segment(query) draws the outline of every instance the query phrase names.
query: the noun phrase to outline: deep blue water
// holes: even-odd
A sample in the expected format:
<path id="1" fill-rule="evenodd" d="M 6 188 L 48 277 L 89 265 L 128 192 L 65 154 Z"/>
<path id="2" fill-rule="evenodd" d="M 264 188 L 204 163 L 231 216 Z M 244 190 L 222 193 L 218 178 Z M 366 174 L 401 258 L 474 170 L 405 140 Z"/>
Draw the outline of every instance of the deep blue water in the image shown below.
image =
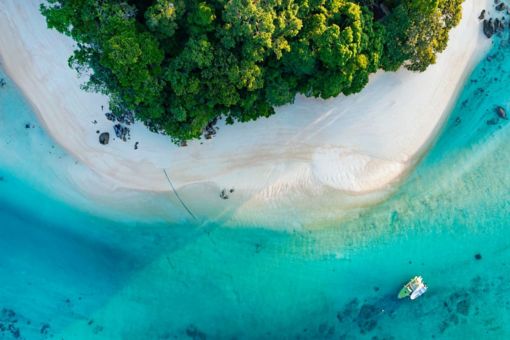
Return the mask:
<path id="1" fill-rule="evenodd" d="M 502 105 L 510 112 L 510 54 L 505 41 L 493 48 L 491 61 L 484 60 L 469 78 L 447 123 L 433 148 L 402 186 L 390 199 L 360 213 L 357 218 L 315 231 L 279 232 L 265 229 L 180 226 L 168 225 L 162 222 L 120 221 L 110 217 L 94 216 L 79 193 L 75 193 L 60 168 L 80 167 L 45 135 L 30 108 L 10 82 L 0 93 L 0 339 L 22 338 L 29 339 L 144 339 L 203 338 L 402 339 L 410 337 L 460 339 L 504 339 L 510 337 L 510 276 L 509 272 L 510 250 L 510 131 L 506 120 L 496 120 L 495 105 Z M 414 274 L 423 274 L 429 285 L 429 292 L 417 301 L 396 301 L 395 295 L 406 280 Z M 61 197 L 68 197 L 76 206 L 71 206 Z M 56 198 L 52 193 L 57 191 L 65 194 Z"/>

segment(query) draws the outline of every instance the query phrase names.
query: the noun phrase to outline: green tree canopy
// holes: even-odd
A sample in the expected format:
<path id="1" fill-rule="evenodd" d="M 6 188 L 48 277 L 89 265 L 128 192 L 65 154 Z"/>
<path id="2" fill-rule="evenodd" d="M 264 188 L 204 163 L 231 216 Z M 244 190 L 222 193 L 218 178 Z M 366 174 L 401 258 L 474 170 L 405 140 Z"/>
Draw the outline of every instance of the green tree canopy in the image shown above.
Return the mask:
<path id="1" fill-rule="evenodd" d="M 225 117 L 228 122 L 247 121 L 274 114 L 274 107 L 292 102 L 297 94 L 326 98 L 358 92 L 366 85 L 370 74 L 380 69 L 395 70 L 402 66 L 415 71 L 421 71 L 434 62 L 436 54 L 445 49 L 449 30 L 460 21 L 460 0 L 108 0 L 49 0 L 40 7 L 50 27 L 70 36 L 79 44 L 69 63 L 80 71 L 91 69 L 93 73 L 85 87 L 109 95 L 114 112 L 133 111 L 138 120 L 178 141 L 200 137 L 205 127 L 219 117 Z"/>

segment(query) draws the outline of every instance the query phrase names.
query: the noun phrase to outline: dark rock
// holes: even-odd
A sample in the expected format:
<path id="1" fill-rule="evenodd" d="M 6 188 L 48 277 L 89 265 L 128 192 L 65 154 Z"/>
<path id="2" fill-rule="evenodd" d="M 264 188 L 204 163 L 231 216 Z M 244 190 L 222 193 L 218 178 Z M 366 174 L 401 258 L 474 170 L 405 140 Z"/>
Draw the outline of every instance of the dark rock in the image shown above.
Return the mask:
<path id="1" fill-rule="evenodd" d="M 130 137 L 130 129 L 120 124 L 116 124 L 115 126 L 114 124 L 114 130 L 116 137 L 117 137 L 123 141 L 126 142 Z"/>
<path id="2" fill-rule="evenodd" d="M 375 329 L 377 325 L 377 321 L 373 320 L 367 320 L 361 323 L 358 323 L 359 329 L 360 327 L 360 333 L 363 334 L 368 333 Z"/>
<path id="3" fill-rule="evenodd" d="M 507 7 L 505 3 L 502 2 L 500 3 L 494 8 L 498 11 L 502 11 L 506 9 Z"/>
<path id="4" fill-rule="evenodd" d="M 138 148 L 139 142 L 135 142 L 134 147 L 135 150 L 139 149 Z"/>
<path id="5" fill-rule="evenodd" d="M 25 126 L 26 129 L 29 129 L 30 128 L 30 124 L 28 123 L 26 123 Z"/>
<path id="6" fill-rule="evenodd" d="M 99 134 L 101 132 L 98 130 L 96 130 L 96 134 Z"/>
<path id="7" fill-rule="evenodd" d="M 486 11 L 485 9 L 483 10 L 482 11 L 479 17 L 478 16 L 479 20 L 484 20 L 485 18 Z"/>
<path id="8" fill-rule="evenodd" d="M 502 32 L 504 29 L 504 25 L 502 21 L 498 18 L 497 17 L 494 21 L 494 31 L 497 32 Z"/>
<path id="9" fill-rule="evenodd" d="M 477 260 L 481 260 L 482 258 L 481 254 L 479 253 L 478 253 L 474 255 L 474 258 Z"/>
<path id="10" fill-rule="evenodd" d="M 99 143 L 103 145 L 107 145 L 109 143 L 109 139 L 110 137 L 108 132 L 104 132 L 99 135 Z"/>
<path id="11" fill-rule="evenodd" d="M 104 329 L 104 327 L 99 325 L 96 325 L 93 330 L 93 333 L 96 334 L 97 334 L 103 331 Z"/>
<path id="12" fill-rule="evenodd" d="M 499 105 L 496 109 L 497 114 L 500 118 L 504 119 L 508 119 L 506 112 L 504 108 L 500 106 Z"/>
<path id="13" fill-rule="evenodd" d="M 12 325 L 9 325 L 8 329 L 13 337 L 17 339 L 18 338 L 20 338 L 21 334 L 19 328 L 18 328 L 11 324 Z"/>
<path id="14" fill-rule="evenodd" d="M 225 200 L 229 198 L 229 197 L 225 189 L 223 189 L 220 193 L 220 198 L 224 199 Z"/>
<path id="15" fill-rule="evenodd" d="M 444 321 L 443 320 L 439 326 L 439 331 L 441 334 L 444 333 L 444 332 L 449 326 L 448 322 Z"/>
<path id="16" fill-rule="evenodd" d="M 232 188 L 228 191 L 231 193 L 235 192 L 234 191 L 234 188 Z"/>
<path id="17" fill-rule="evenodd" d="M 46 323 L 42 325 L 40 330 L 40 334 L 46 335 L 46 333 L 47 335 L 50 327 L 50 325 Z"/>
<path id="18" fill-rule="evenodd" d="M 134 117 L 133 112 L 126 110 L 124 110 L 124 111 L 116 116 L 118 122 L 121 123 L 128 125 L 134 124 Z"/>
<path id="19" fill-rule="evenodd" d="M 116 120 L 116 116 L 112 113 L 110 112 L 106 112 L 108 113 L 105 113 L 105 117 L 109 120 L 113 122 L 117 121 Z"/>
<path id="20" fill-rule="evenodd" d="M 492 19 L 488 19 L 490 20 L 485 19 L 483 22 L 483 31 L 487 38 L 491 38 L 495 32 L 495 27 L 493 22 Z"/>
<path id="21" fill-rule="evenodd" d="M 187 327 L 186 331 L 186 335 L 190 338 L 194 340 L 205 340 L 206 338 L 206 334 L 198 329 L 196 326 L 192 325 L 191 325 Z"/>
<path id="22" fill-rule="evenodd" d="M 366 304 L 362 305 L 362 306 L 358 315 L 358 318 L 365 319 L 372 318 L 378 315 L 380 312 L 379 308 L 378 308 L 374 305 Z"/>
<path id="23" fill-rule="evenodd" d="M 343 310 L 339 311 L 337 314 L 337 318 L 339 322 L 342 322 L 347 319 L 351 319 L 351 320 L 355 318 L 355 314 L 357 310 L 359 303 L 358 299 L 355 298 L 346 304 Z"/>
<path id="24" fill-rule="evenodd" d="M 494 117 L 496 118 L 493 118 L 489 120 L 486 121 L 486 124 L 489 125 L 496 125 L 498 122 L 498 118 Z"/>
<path id="25" fill-rule="evenodd" d="M 207 139 L 211 139 L 217 133 L 215 127 L 213 126 L 217 124 L 217 118 L 215 118 L 215 119 L 208 123 L 204 129 L 203 132 L 205 138 Z"/>
<path id="26" fill-rule="evenodd" d="M 325 333 L 327 331 L 328 327 L 327 323 L 322 323 L 319 325 L 318 332 L 321 334 Z"/>
<path id="27" fill-rule="evenodd" d="M 449 318 L 448 321 L 454 324 L 455 325 L 457 325 L 459 323 L 459 319 L 457 315 L 456 314 L 452 314 Z"/>
<path id="28" fill-rule="evenodd" d="M 367 304 L 362 305 L 357 317 L 356 322 L 362 334 L 367 333 L 373 330 L 377 325 L 377 321 L 374 319 L 380 314 L 381 310 L 374 305 Z"/>
<path id="29" fill-rule="evenodd" d="M 468 300 L 466 299 L 459 301 L 456 306 L 456 309 L 457 313 L 467 316 L 469 314 L 470 304 Z"/>
<path id="30" fill-rule="evenodd" d="M 1 78 L 0 79 L 0 87 L 2 87 L 6 86 L 6 82 L 5 79 Z"/>
<path id="31" fill-rule="evenodd" d="M 5 321 L 11 321 L 16 317 L 16 313 L 14 310 L 6 308 L 3 308 L 2 311 L 1 316 L 2 314 L 2 319 Z"/>

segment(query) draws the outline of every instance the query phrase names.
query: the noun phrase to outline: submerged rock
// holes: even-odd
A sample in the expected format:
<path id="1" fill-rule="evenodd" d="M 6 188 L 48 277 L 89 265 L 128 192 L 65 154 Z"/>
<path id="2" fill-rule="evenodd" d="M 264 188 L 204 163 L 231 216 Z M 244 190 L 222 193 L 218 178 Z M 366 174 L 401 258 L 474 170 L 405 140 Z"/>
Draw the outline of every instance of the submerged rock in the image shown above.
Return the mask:
<path id="1" fill-rule="evenodd" d="M 48 329 L 49 331 L 50 325 L 46 323 L 42 325 L 40 330 L 40 334 L 46 335 L 47 333 L 48 335 Z"/>
<path id="2" fill-rule="evenodd" d="M 496 109 L 497 114 L 500 118 L 504 119 L 508 119 L 506 112 L 504 108 L 500 106 L 499 105 Z"/>
<path id="3" fill-rule="evenodd" d="M 367 304 L 362 305 L 358 315 L 356 319 L 356 322 L 359 328 L 361 333 L 364 334 L 370 332 L 377 327 L 377 322 L 376 317 L 381 313 L 381 309 L 372 304 Z"/>
<path id="4" fill-rule="evenodd" d="M 190 338 L 196 340 L 204 340 L 207 338 L 206 334 L 193 325 L 189 325 L 186 330 L 186 335 Z"/>
<path id="5" fill-rule="evenodd" d="M 486 121 L 486 124 L 489 125 L 496 125 L 498 122 L 498 118 L 494 117 L 496 118 L 493 118 L 489 120 Z"/>
<path id="6" fill-rule="evenodd" d="M 130 139 L 130 129 L 127 127 L 120 125 L 122 124 L 117 124 L 115 125 L 114 126 L 114 131 L 116 136 L 120 139 L 125 142 L 128 140 L 126 139 Z"/>
<path id="7" fill-rule="evenodd" d="M 337 315 L 337 319 L 339 322 L 350 321 L 355 318 L 355 314 L 357 310 L 359 303 L 358 299 L 355 298 L 345 305 L 345 307 L 340 311 L 338 311 Z"/>
<path id="8" fill-rule="evenodd" d="M 495 32 L 500 32 L 504 31 L 504 25 L 503 21 L 498 18 L 496 18 L 494 22 L 494 28 Z"/>
<path id="9" fill-rule="evenodd" d="M 463 299 L 457 303 L 456 308 L 457 313 L 466 316 L 469 314 L 470 304 L 468 300 L 467 299 Z"/>

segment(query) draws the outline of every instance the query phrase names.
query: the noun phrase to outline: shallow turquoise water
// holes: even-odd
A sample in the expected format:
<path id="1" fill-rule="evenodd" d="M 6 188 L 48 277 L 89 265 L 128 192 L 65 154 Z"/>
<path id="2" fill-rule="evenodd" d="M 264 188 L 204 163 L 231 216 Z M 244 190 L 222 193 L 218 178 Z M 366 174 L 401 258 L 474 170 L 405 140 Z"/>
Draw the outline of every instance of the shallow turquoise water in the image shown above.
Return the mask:
<path id="1" fill-rule="evenodd" d="M 506 121 L 500 120 L 494 125 L 486 124 L 495 116 L 494 105 L 505 105 L 510 112 L 509 74 L 510 56 L 505 42 L 491 51 L 492 61 L 483 61 L 469 79 L 450 118 L 436 144 L 394 196 L 382 203 L 363 212 L 355 219 L 315 231 L 278 232 L 265 229 L 179 226 L 133 221 L 118 222 L 93 216 L 85 209 L 72 207 L 47 193 L 59 190 L 69 190 L 68 183 L 51 164 L 78 165 L 46 137 L 29 108 L 11 84 L 0 92 L 0 205 L 0 339 L 21 338 L 108 339 L 238 338 L 284 338 L 402 339 L 411 337 L 458 339 L 504 339 L 510 337 L 510 276 L 509 272 L 510 250 L 510 132 Z M 424 275 L 430 291 L 418 301 L 395 301 L 395 295 L 406 280 L 414 274 Z M 27 122 L 35 128 L 25 129 Z"/>

